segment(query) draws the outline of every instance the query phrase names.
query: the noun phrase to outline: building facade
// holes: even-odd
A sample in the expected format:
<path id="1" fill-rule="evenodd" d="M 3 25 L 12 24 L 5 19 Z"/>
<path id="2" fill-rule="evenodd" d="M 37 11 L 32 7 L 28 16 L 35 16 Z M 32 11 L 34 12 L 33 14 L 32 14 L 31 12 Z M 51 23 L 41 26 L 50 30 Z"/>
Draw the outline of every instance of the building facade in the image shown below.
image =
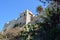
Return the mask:
<path id="1" fill-rule="evenodd" d="M 26 24 L 27 24 L 33 20 L 33 16 L 32 12 L 28 11 L 30 10 L 26 10 L 20 14 L 20 18 L 18 19 L 17 23 L 22 26 Z"/>
<path id="2" fill-rule="evenodd" d="M 33 20 L 33 15 L 31 11 L 27 10 L 23 11 L 22 13 L 20 13 L 19 17 L 9 22 L 5 23 L 3 30 L 4 31 L 9 30 L 15 27 L 18 27 L 19 24 L 19 27 L 23 27 L 21 26 L 26 25 Z"/>

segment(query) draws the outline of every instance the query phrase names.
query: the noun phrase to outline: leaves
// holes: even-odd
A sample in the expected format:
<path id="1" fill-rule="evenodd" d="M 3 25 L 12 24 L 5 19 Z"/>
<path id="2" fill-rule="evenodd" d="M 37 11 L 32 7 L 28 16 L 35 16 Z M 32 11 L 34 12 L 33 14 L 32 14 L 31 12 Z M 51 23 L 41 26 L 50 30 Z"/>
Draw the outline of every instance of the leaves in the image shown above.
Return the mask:
<path id="1" fill-rule="evenodd" d="M 39 13 L 43 10 L 42 6 L 38 6 L 37 9 L 38 14 Z"/>

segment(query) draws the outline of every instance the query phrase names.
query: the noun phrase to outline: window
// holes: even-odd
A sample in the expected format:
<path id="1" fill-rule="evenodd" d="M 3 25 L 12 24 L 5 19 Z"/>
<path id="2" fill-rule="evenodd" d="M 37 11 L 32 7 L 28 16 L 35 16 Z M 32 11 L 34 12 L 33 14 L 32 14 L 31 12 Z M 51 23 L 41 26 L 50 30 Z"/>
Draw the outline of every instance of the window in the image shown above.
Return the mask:
<path id="1" fill-rule="evenodd" d="M 13 28 L 17 27 L 18 25 L 19 24 L 15 24 Z"/>
<path id="2" fill-rule="evenodd" d="M 21 19 L 21 16 L 20 17 Z"/>
<path id="3" fill-rule="evenodd" d="M 24 15 L 25 17 L 25 14 Z"/>
<path id="4" fill-rule="evenodd" d="M 21 26 L 21 23 L 20 24 Z"/>
<path id="5" fill-rule="evenodd" d="M 54 6 L 55 7 L 57 7 L 56 3 Z"/>

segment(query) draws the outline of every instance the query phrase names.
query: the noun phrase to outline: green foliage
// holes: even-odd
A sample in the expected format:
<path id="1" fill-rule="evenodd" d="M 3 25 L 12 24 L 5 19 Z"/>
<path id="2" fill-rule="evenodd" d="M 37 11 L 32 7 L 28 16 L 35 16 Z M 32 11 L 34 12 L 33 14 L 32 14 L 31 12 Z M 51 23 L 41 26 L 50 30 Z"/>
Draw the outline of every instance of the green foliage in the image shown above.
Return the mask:
<path id="1" fill-rule="evenodd" d="M 55 38 L 57 38 L 58 35 L 58 38 L 60 38 L 59 35 L 60 35 L 60 30 L 58 30 L 57 26 L 58 27 L 57 24 L 60 24 L 60 21 L 59 21 L 60 19 L 59 19 L 60 13 L 57 12 L 57 11 L 56 11 L 54 9 L 53 10 L 49 10 L 49 13 L 48 14 L 46 13 L 47 15 L 46 15 L 47 17 L 41 17 L 46 20 L 44 20 L 44 23 L 40 24 L 40 26 L 41 26 L 45 29 L 43 29 L 46 32 L 46 36 L 47 37 L 46 40 L 55 40 Z M 50 15 L 48 16 L 48 15 Z M 54 10 L 54 11 L 53 10 Z M 59 12 L 60 12 L 60 11 Z M 48 38 L 49 37 L 49 38 Z M 45 40 L 45 39 L 44 40 Z M 59 40 L 59 39 L 58 40 Z"/>
<path id="2" fill-rule="evenodd" d="M 39 17 L 42 18 L 44 21 L 43 22 L 39 22 L 38 23 L 37 22 L 35 24 L 29 24 L 24 27 L 24 31 L 22 32 L 17 33 L 19 34 L 20 34 L 13 38 L 16 38 L 18 40 L 18 39 L 20 40 L 19 38 L 21 38 L 22 40 L 60 40 L 60 25 L 57 25 L 60 24 L 60 9 L 58 8 L 55 10 L 54 8 L 52 10 L 47 9 L 45 10 L 45 16 L 42 15 L 42 16 Z M 8 37 L 13 37 L 11 36 L 12 34 L 9 34 L 9 35 L 7 34 Z M 19 34 L 19 33 L 21 33 Z M 38 10 L 39 11 L 39 10 Z M 58 11 L 57 11 L 58 10 Z M 16 25 L 15 25 L 16 26 Z M 21 35 L 20 35 L 21 34 Z"/>
<path id="3" fill-rule="evenodd" d="M 0 39 L 4 38 L 2 37 L 4 36 L 0 35 Z"/>
<path id="4" fill-rule="evenodd" d="M 43 9 L 42 6 L 38 6 L 36 10 L 39 14 Z"/>
<path id="5" fill-rule="evenodd" d="M 59 28 L 57 24 L 60 24 L 60 21 L 59 21 L 60 19 L 59 19 L 60 15 L 59 16 L 60 13 L 58 8 L 58 12 L 53 9 L 53 10 L 49 10 L 47 9 L 45 10 L 45 16 L 42 15 L 42 16 L 39 17 L 45 20 L 43 22 L 39 22 L 38 23 L 37 22 L 35 24 L 29 24 L 24 27 L 24 31 L 23 32 L 21 32 L 21 35 L 19 35 L 19 37 L 17 39 L 20 37 L 23 37 L 21 39 L 23 39 L 23 40 L 60 40 L 59 38 L 60 38 L 60 29 L 59 29 L 60 25 L 59 25 Z M 54 10 L 54 11 L 53 10 Z"/>

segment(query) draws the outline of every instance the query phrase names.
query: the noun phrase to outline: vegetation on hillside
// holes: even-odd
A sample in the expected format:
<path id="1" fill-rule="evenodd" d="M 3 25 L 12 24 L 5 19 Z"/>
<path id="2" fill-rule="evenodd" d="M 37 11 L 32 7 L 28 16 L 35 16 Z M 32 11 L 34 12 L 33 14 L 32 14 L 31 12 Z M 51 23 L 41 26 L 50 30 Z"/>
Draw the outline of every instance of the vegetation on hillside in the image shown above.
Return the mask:
<path id="1" fill-rule="evenodd" d="M 52 8 L 52 10 L 48 9 L 43 10 L 45 11 L 45 15 L 44 17 L 43 15 L 39 17 L 43 19 L 43 22 L 40 21 L 40 23 L 37 19 L 35 22 L 35 24 L 31 24 L 31 23 L 23 27 L 23 30 L 20 30 L 17 34 L 19 35 L 14 36 L 12 32 L 11 34 L 9 33 L 8 33 L 4 36 L 2 37 L 7 39 L 10 40 L 60 40 L 60 10 L 57 6 L 57 8 Z M 37 12 L 41 13 L 39 12 L 44 9 L 41 7 L 41 8 L 39 7 L 38 9 L 37 7 Z M 41 10 L 40 11 L 40 9 L 41 9 Z"/>
<path id="2" fill-rule="evenodd" d="M 10 40 L 16 40 L 17 39 L 17 40 L 60 40 L 60 9 L 58 8 L 56 10 L 53 8 L 53 10 L 49 10 L 49 9 L 47 9 L 45 10 L 45 16 L 42 15 L 42 16 L 39 17 L 43 19 L 43 22 L 39 22 L 36 20 L 35 24 L 29 24 L 23 28 L 23 31 L 20 32 L 18 32 L 18 35 L 17 36 L 14 36 L 15 37 L 11 36 L 11 33 L 10 36 L 8 34 L 6 36 L 8 36 L 10 38 Z M 54 10 L 54 11 L 53 11 Z"/>

